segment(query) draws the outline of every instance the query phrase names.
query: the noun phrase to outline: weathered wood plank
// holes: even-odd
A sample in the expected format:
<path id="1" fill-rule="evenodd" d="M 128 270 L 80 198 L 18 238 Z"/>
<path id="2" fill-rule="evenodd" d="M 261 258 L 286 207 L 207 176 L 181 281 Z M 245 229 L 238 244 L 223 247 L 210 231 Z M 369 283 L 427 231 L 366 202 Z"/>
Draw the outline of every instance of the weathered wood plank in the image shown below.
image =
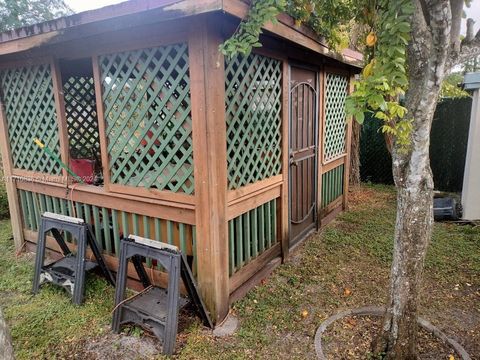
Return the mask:
<path id="1" fill-rule="evenodd" d="M 347 153 L 345 158 L 344 181 L 343 179 L 344 185 L 344 195 L 343 206 L 344 210 L 348 209 L 349 187 L 350 172 L 351 160 L 351 152 L 352 132 L 352 128 L 353 124 L 352 123 L 356 119 L 351 118 L 348 123 L 347 127 L 346 138 L 346 147 Z M 355 79 L 353 75 L 350 75 L 349 80 L 349 89 L 348 91 L 350 95 L 354 90 L 354 86 L 353 84 Z"/>
<path id="2" fill-rule="evenodd" d="M 15 183 L 18 189 L 44 194 L 63 199 L 71 200 L 101 207 L 105 207 L 153 217 L 157 217 L 191 225 L 195 224 L 195 211 L 193 205 L 185 205 L 173 202 L 162 201 L 146 198 L 141 198 L 126 194 L 110 193 L 101 187 L 79 184 L 72 189 L 67 193 L 62 185 L 39 183 L 24 181 L 20 181 Z"/>
<path id="3" fill-rule="evenodd" d="M 318 138 L 317 163 L 317 172 L 316 176 L 317 180 L 317 225 L 317 231 L 320 227 L 321 218 L 320 215 L 322 200 L 322 190 L 323 182 L 322 184 L 323 177 L 322 175 L 325 171 L 323 164 L 324 152 L 324 138 L 323 138 L 325 123 L 325 104 L 324 93 L 325 73 L 323 69 L 321 69 L 318 74 L 318 86 L 319 92 L 318 101 L 317 122 L 318 126 L 317 133 Z"/>
<path id="4" fill-rule="evenodd" d="M 234 292 L 238 288 L 256 273 L 262 269 L 267 263 L 276 257 L 281 255 L 281 243 L 276 243 L 276 244 L 251 261 L 251 262 L 243 267 L 230 277 L 230 293 Z"/>
<path id="5" fill-rule="evenodd" d="M 323 165 L 323 174 L 328 172 L 332 170 L 345 163 L 346 154 L 344 154 L 337 158 L 328 162 Z"/>
<path id="6" fill-rule="evenodd" d="M 229 307 L 229 274 L 228 229 L 226 213 L 227 205 L 227 176 L 225 108 L 224 60 L 217 47 L 224 40 L 219 37 L 214 22 L 192 22 L 191 33 L 189 43 L 193 132 L 195 193 L 196 201 L 196 247 L 198 278 L 200 292 L 215 322 L 219 322 L 227 315 Z"/>
<path id="7" fill-rule="evenodd" d="M 17 188 L 12 178 L 12 166 L 10 149 L 8 135 L 6 118 L 5 117 L 3 102 L 0 105 L 0 149 L 2 158 L 4 175 L 5 177 L 5 184 L 9 206 L 10 218 L 16 251 L 20 251 L 23 247 L 24 241 L 22 219 L 18 198 Z"/>
<path id="8" fill-rule="evenodd" d="M 268 188 L 263 191 L 258 193 L 256 196 L 252 197 L 246 198 L 242 201 L 237 202 L 234 204 L 229 206 L 227 210 L 227 219 L 230 220 L 235 218 L 238 216 L 258 207 L 259 206 L 269 201 L 280 197 L 282 193 L 282 184 L 278 184 L 274 187 Z"/>
<path id="9" fill-rule="evenodd" d="M 283 183 L 285 175 L 281 174 L 247 185 L 234 190 L 229 190 L 227 194 L 228 200 L 228 207 L 238 202 L 244 201 L 246 198 L 253 197 L 269 188 L 278 186 L 278 185 Z"/>
<path id="10" fill-rule="evenodd" d="M 331 203 L 338 205 L 330 211 L 326 216 L 321 219 L 321 226 L 323 227 L 327 225 L 329 223 L 334 220 L 339 213 L 342 212 L 343 208 L 342 203 L 343 199 L 344 198 L 340 197 L 337 202 Z"/>
<path id="11" fill-rule="evenodd" d="M 343 195 L 341 195 L 331 201 L 323 210 L 322 208 L 320 215 L 323 222 L 323 218 L 327 217 L 330 213 L 339 207 L 342 207 L 343 205 Z"/>
<path id="12" fill-rule="evenodd" d="M 92 63 L 94 80 L 95 94 L 97 113 L 100 147 L 101 158 L 103 179 L 104 181 L 104 187 L 106 191 L 110 191 L 110 180 L 109 159 L 107 147 L 108 146 L 105 125 L 105 118 L 103 101 L 102 96 L 102 83 L 101 78 L 100 67 L 98 61 L 98 56 L 94 55 L 92 58 Z"/>
<path id="13" fill-rule="evenodd" d="M 170 201 L 193 206 L 195 203 L 195 196 L 182 193 L 177 193 L 165 190 L 159 190 L 152 188 L 148 188 L 128 186 L 115 184 L 111 183 L 109 186 L 109 191 L 119 193 L 127 193 L 134 196 L 152 198 L 161 200 Z"/>
<path id="14" fill-rule="evenodd" d="M 51 69 L 55 102 L 57 120 L 58 128 L 58 134 L 60 146 L 60 157 L 64 164 L 69 165 L 69 142 L 67 124 L 66 118 L 64 94 L 62 77 L 59 65 L 58 60 L 52 58 L 50 63 L 51 65 Z M 67 180 L 68 172 L 62 168 L 62 173 L 66 182 Z"/>
<path id="15" fill-rule="evenodd" d="M 282 169 L 283 181 L 281 191 L 280 207 L 278 212 L 279 216 L 279 228 L 278 235 L 281 243 L 282 257 L 282 261 L 285 261 L 289 254 L 289 230 L 290 226 L 289 209 L 289 185 L 290 187 L 289 176 L 290 168 L 289 161 L 290 151 L 289 147 L 290 127 L 290 100 L 290 75 L 289 64 L 287 60 L 284 60 L 282 67 L 282 157 Z"/>

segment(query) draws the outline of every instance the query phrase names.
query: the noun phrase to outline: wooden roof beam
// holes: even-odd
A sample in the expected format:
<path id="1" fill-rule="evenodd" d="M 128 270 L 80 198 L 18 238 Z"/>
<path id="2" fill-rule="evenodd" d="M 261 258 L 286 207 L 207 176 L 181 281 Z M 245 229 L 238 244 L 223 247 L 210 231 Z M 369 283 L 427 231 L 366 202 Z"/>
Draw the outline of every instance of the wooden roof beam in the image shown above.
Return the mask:
<path id="1" fill-rule="evenodd" d="M 350 49 L 345 49 L 341 55 L 330 50 L 326 44 L 324 39 L 316 35 L 312 30 L 305 26 L 294 27 L 294 19 L 286 14 L 281 14 L 278 18 L 280 22 L 276 24 L 268 23 L 264 26 L 264 29 L 278 36 L 300 45 L 315 52 L 355 67 L 359 68 L 363 67 L 363 55 Z M 224 11 L 243 20 L 247 15 L 249 10 L 249 5 L 241 0 L 224 0 L 223 6 Z"/>

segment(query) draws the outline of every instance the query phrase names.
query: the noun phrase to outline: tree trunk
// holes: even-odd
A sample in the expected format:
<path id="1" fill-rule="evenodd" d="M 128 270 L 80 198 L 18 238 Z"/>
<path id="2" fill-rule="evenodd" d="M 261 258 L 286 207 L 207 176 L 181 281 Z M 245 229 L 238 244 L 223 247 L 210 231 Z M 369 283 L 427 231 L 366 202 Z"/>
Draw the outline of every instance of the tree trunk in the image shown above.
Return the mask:
<path id="1" fill-rule="evenodd" d="M 411 151 L 406 155 L 395 145 L 392 154 L 394 179 L 397 190 L 397 211 L 394 241 L 394 249 L 391 273 L 389 300 L 382 328 L 382 333 L 375 348 L 375 353 L 386 353 L 386 359 L 416 359 L 417 319 L 417 302 L 427 248 L 430 241 L 433 222 L 433 182 L 429 158 L 429 134 L 436 104 L 436 96 L 429 97 L 424 95 L 430 93 L 427 89 L 411 87 L 410 93 L 414 92 L 422 99 L 417 105 L 408 100 L 412 98 L 413 94 L 407 97 L 407 107 L 409 113 L 414 114 L 414 135 Z M 418 98 L 412 101 L 417 102 Z"/>
<path id="2" fill-rule="evenodd" d="M 432 211 L 433 199 L 433 183 L 429 164 L 421 160 L 417 162 L 413 157 L 410 165 L 403 164 L 394 153 L 395 180 L 397 187 L 397 213 L 394 243 L 394 253 L 391 271 L 391 280 L 389 298 L 386 314 L 383 321 L 382 332 L 376 348 L 376 353 L 384 353 L 386 359 L 401 359 L 405 360 L 416 359 L 417 323 L 417 302 L 423 271 L 425 256 L 431 236 L 433 217 Z M 416 154 L 422 156 L 425 150 L 420 147 Z M 426 143 L 427 151 L 428 155 L 428 143 Z"/>
<path id="3" fill-rule="evenodd" d="M 2 311 L 0 307 L 0 359 L 7 360 L 14 360 L 13 349 L 10 334 L 8 330 L 8 327 L 4 318 Z"/>
<path id="4" fill-rule="evenodd" d="M 353 120 L 352 125 L 351 154 L 349 180 L 350 186 L 356 186 L 360 185 L 360 141 L 361 125 L 357 122 Z"/>
<path id="5" fill-rule="evenodd" d="M 433 227 L 433 181 L 429 157 L 430 131 L 441 83 L 445 75 L 450 35 L 450 23 L 446 19 L 451 18 L 448 2 L 436 2 L 427 9 L 422 9 L 421 1 L 414 1 L 417 8 L 412 20 L 412 39 L 409 44 L 407 57 L 409 82 L 405 105 L 408 111 L 408 118 L 414 122 L 411 137 L 411 146 L 408 151 L 402 150 L 394 141 L 392 153 L 394 179 L 397 190 L 397 211 L 390 284 L 389 297 L 381 331 L 373 345 L 373 349 L 376 354 L 382 354 L 385 359 L 406 360 L 417 359 L 417 314 L 418 296 L 422 278 L 425 258 Z M 424 11 L 428 11 L 429 23 L 424 18 Z"/>

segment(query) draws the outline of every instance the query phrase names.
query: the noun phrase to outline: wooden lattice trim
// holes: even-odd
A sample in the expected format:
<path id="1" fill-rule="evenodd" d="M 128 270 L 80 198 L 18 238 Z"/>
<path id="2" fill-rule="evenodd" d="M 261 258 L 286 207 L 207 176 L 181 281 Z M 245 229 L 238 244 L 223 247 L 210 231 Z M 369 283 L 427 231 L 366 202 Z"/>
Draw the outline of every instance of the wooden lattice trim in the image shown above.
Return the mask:
<path id="1" fill-rule="evenodd" d="M 106 55 L 99 57 L 102 87 L 102 95 L 106 125 L 106 134 L 108 141 L 107 151 L 110 158 L 109 165 L 111 183 L 191 194 L 194 192 L 192 134 L 192 124 L 191 117 L 189 63 L 187 45 L 183 43 Z"/>
<path id="2" fill-rule="evenodd" d="M 226 61 L 225 69 L 226 83 L 227 160 L 228 170 L 228 186 L 230 190 L 280 174 L 282 167 L 282 135 L 281 131 L 282 93 L 282 63 L 277 60 L 256 54 L 252 54 L 247 57 L 237 57 Z"/>
<path id="3" fill-rule="evenodd" d="M 347 126 L 346 122 L 345 101 L 348 94 L 348 76 L 331 73 L 326 73 L 325 78 L 325 112 L 324 147 L 323 156 L 324 154 L 324 162 L 330 161 L 346 153 L 346 132 Z"/>
<path id="4" fill-rule="evenodd" d="M 0 73 L 0 84 L 2 91 L 2 98 L 5 108 L 5 113 L 8 130 L 13 168 L 54 175 L 61 175 L 61 166 L 48 156 L 34 143 L 33 139 L 38 138 L 48 147 L 59 155 L 60 150 L 55 102 L 50 64 L 37 64 L 34 65 L 5 69 Z"/>

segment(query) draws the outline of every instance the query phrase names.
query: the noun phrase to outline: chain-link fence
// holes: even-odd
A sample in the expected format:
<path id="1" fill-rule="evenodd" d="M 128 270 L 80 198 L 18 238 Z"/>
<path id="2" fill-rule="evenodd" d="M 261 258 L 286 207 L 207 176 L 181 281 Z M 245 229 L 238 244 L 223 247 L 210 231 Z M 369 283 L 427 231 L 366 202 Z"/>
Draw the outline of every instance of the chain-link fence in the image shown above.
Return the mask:
<path id="1" fill-rule="evenodd" d="M 460 99 L 445 99 L 438 104 L 432 125 L 430 150 L 431 164 L 435 185 L 435 189 L 443 191 L 458 192 L 462 191 L 464 169 L 468 140 L 471 107 L 472 101 L 470 97 Z M 393 180 L 391 166 L 391 157 L 385 145 L 384 135 L 379 130 L 382 122 L 367 117 L 362 127 L 360 144 L 361 172 L 361 180 L 377 183 L 392 184 Z"/>

